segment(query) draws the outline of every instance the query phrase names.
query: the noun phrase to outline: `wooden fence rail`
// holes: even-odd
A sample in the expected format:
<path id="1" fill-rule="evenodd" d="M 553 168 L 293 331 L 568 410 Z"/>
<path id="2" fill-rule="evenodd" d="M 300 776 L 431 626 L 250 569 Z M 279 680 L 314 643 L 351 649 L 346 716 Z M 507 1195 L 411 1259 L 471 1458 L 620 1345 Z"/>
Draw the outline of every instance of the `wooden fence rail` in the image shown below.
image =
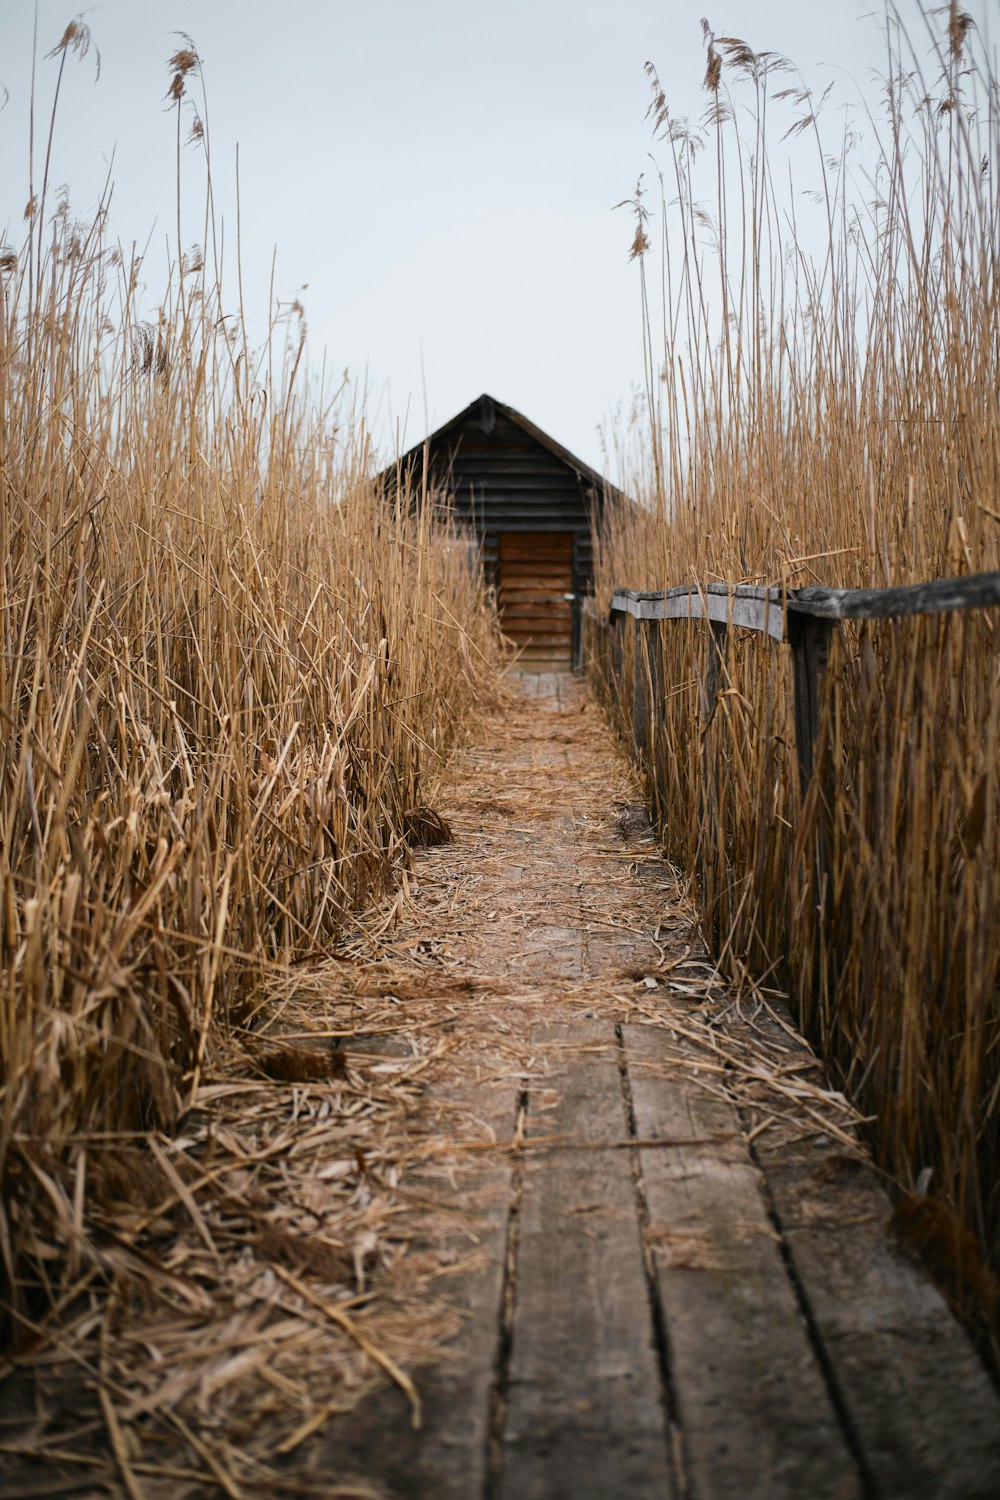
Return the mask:
<path id="1" fill-rule="evenodd" d="M 703 716 L 712 714 L 727 629 L 737 627 L 757 631 L 791 647 L 793 653 L 795 734 L 801 787 L 803 795 L 813 773 L 822 679 L 827 665 L 833 629 L 841 621 L 885 619 L 1000 606 L 1000 571 L 889 588 L 844 590 L 821 587 L 786 589 L 719 583 L 677 587 L 662 591 L 614 590 L 610 604 L 610 626 L 621 628 L 629 615 L 641 625 L 668 619 L 704 619 L 711 624 L 713 640 L 703 690 Z M 645 704 L 632 718 L 637 723 L 648 716 Z M 622 658 L 620 642 L 612 657 L 619 669 Z M 660 661 L 654 653 L 645 652 L 647 662 Z M 637 697 L 641 690 L 638 672 L 634 675 Z M 658 684 L 650 683 L 654 698 Z"/>

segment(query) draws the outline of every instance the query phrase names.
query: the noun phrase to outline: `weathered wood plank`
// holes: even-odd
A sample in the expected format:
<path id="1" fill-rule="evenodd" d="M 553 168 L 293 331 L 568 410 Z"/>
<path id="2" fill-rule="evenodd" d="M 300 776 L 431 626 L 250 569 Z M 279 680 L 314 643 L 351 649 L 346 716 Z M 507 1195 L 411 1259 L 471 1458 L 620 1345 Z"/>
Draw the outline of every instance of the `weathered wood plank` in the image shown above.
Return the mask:
<path id="1" fill-rule="evenodd" d="M 784 591 L 761 586 L 712 583 L 656 591 L 614 590 L 610 607 L 612 616 L 625 612 L 639 619 L 705 618 L 765 632 L 781 642 L 786 639 L 785 608 L 789 613 L 831 620 L 892 618 L 1000 606 L 1000 572 L 990 572 L 887 588 L 842 590 L 818 586 Z"/>
<path id="2" fill-rule="evenodd" d="M 879 589 L 836 590 L 817 586 L 793 591 L 789 604 L 797 611 L 834 620 L 889 618 L 982 608 L 1000 604 L 1000 571 L 934 580 L 915 584 Z"/>
<path id="3" fill-rule="evenodd" d="M 614 1149 L 552 1150 L 525 1155 L 511 1356 L 499 1494 L 505 1500 L 604 1500 L 614 1497 L 663 1500 L 671 1495 L 667 1429 L 632 1178 L 627 1153 Z M 540 1113 L 529 1104 L 528 1138 L 566 1133 L 581 1141 L 621 1140 L 627 1134 L 616 1039 L 612 1025 L 552 1028 L 538 1035 L 545 1047 L 568 1046 L 564 1066 L 558 1053 L 553 1059 L 552 1104 Z"/>
<path id="4" fill-rule="evenodd" d="M 983 1500 L 1000 1495 L 1000 1401 L 973 1349 L 942 1298 L 923 1272 L 893 1248 L 886 1233 L 891 1206 L 873 1171 L 807 1141 L 787 1142 L 765 1131 L 757 1149 L 791 1257 L 834 1376 L 879 1494 L 917 1500 Z"/>
<path id="5" fill-rule="evenodd" d="M 421 1429 L 413 1430 L 409 1402 L 396 1386 L 380 1389 L 355 1410 L 334 1421 L 325 1430 L 323 1455 L 326 1469 L 339 1482 L 355 1477 L 373 1483 L 388 1500 L 417 1497 L 421 1500 L 479 1500 L 487 1481 L 492 1394 L 499 1343 L 513 1159 L 507 1152 L 486 1156 L 461 1174 L 455 1207 L 468 1210 L 475 1225 L 476 1242 L 463 1237 L 458 1247 L 463 1256 L 479 1250 L 482 1264 L 460 1277 L 448 1278 L 447 1297 L 464 1316 L 464 1325 L 442 1359 L 412 1372 L 423 1406 Z M 447 1089 L 448 1103 L 465 1111 L 501 1141 L 513 1138 L 519 1100 L 509 1084 L 484 1086 L 471 1082 Z M 441 1175 L 406 1184 L 411 1189 L 422 1186 L 437 1199 L 455 1191 Z"/>
<path id="6" fill-rule="evenodd" d="M 677 1148 L 639 1150 L 649 1219 L 648 1234 L 669 1344 L 671 1368 L 692 1488 L 700 1500 L 801 1500 L 842 1500 L 863 1494 L 862 1480 L 842 1431 L 761 1194 L 759 1176 L 748 1155 L 733 1107 L 701 1090 L 695 1078 L 664 1074 L 664 1033 L 649 1027 L 622 1028 L 637 1137 L 692 1142 Z"/>
<path id="7" fill-rule="evenodd" d="M 785 639 L 784 613 L 780 591 L 741 585 L 708 585 L 647 592 L 618 589 L 612 593 L 611 615 L 626 613 L 643 620 L 703 618 L 767 633 L 779 642 Z"/>

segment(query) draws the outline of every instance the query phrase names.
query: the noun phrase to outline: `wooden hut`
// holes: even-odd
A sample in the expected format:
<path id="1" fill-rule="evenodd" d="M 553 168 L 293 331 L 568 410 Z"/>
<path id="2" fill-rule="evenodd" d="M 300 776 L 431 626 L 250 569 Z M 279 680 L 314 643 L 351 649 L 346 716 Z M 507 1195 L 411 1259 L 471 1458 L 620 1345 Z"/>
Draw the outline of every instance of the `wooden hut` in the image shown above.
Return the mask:
<path id="1" fill-rule="evenodd" d="M 592 526 L 609 495 L 618 494 L 603 477 L 516 410 L 484 394 L 401 458 L 383 477 L 392 488 L 408 473 L 412 494 L 420 491 L 426 466 L 428 485 L 445 496 L 455 517 L 476 536 L 488 579 L 496 590 L 503 632 L 520 648 L 524 665 L 540 670 L 567 669 L 580 660 L 580 601 L 592 588 Z"/>

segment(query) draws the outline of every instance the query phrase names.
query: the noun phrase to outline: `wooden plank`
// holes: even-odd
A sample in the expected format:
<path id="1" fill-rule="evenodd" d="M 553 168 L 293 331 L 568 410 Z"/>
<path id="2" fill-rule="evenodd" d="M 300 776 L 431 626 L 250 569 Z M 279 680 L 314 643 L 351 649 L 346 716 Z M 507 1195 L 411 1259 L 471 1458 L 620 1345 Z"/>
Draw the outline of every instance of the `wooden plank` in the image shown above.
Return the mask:
<path id="1" fill-rule="evenodd" d="M 551 560 L 557 563 L 565 563 L 571 560 L 573 551 L 573 537 L 565 533 L 517 533 L 515 540 L 507 533 L 501 533 L 501 555 L 513 561 Z"/>
<path id="2" fill-rule="evenodd" d="M 529 579 L 515 581 L 505 577 L 503 581 L 504 594 L 513 605 L 541 602 L 546 604 L 569 605 L 572 601 L 565 598 L 565 594 L 572 591 L 565 588 L 565 581 L 563 577 L 548 579 L 535 574 Z"/>
<path id="3" fill-rule="evenodd" d="M 549 580 L 540 579 L 536 576 L 533 580 L 516 583 L 512 586 L 507 578 L 502 580 L 501 587 L 505 598 L 513 608 L 541 605 L 546 608 L 556 607 L 562 612 L 569 612 L 572 601 L 564 596 L 571 591 L 565 588 L 565 579 Z"/>
<path id="4" fill-rule="evenodd" d="M 571 642 L 571 637 L 556 637 L 537 635 L 520 635 L 515 632 L 508 632 L 506 637 L 525 653 L 547 655 L 563 660 L 567 659 Z"/>
<path id="5" fill-rule="evenodd" d="M 506 588 L 502 589 L 504 607 L 516 614 L 526 616 L 534 614 L 557 619 L 563 618 L 570 619 L 572 614 L 571 601 L 564 599 L 561 594 L 545 593 L 537 589 L 530 594 L 509 594 Z"/>
<path id="6" fill-rule="evenodd" d="M 442 1291 L 464 1316 L 463 1326 L 442 1361 L 412 1372 L 423 1404 L 421 1430 L 413 1430 L 409 1402 L 395 1385 L 380 1389 L 355 1409 L 324 1428 L 324 1458 L 327 1472 L 341 1482 L 356 1477 L 378 1483 L 378 1492 L 391 1500 L 418 1495 L 439 1500 L 465 1500 L 482 1494 L 487 1481 L 492 1392 L 499 1344 L 512 1172 L 510 1154 L 486 1154 L 472 1171 L 462 1170 L 458 1191 L 447 1170 L 403 1184 L 411 1191 L 423 1188 L 430 1198 L 454 1198 L 456 1208 L 469 1209 L 476 1226 L 474 1241 L 464 1232 L 454 1248 L 462 1258 L 479 1251 L 485 1263 L 465 1275 L 449 1277 Z M 515 1127 L 519 1100 L 509 1084 L 486 1086 L 470 1081 L 442 1091 L 450 1104 L 466 1112 L 500 1140 L 511 1140 Z"/>
<path id="7" fill-rule="evenodd" d="M 560 628 L 558 621 L 540 622 L 532 623 L 513 621 L 508 623 L 505 618 L 501 618 L 501 628 L 505 634 L 515 639 L 532 640 L 539 642 L 546 641 L 561 648 L 571 639 L 571 628 Z"/>
<path id="8" fill-rule="evenodd" d="M 508 604 L 502 600 L 502 611 L 504 618 L 514 622 L 519 622 L 524 626 L 536 623 L 558 630 L 570 629 L 572 624 L 572 615 L 569 603 L 561 600 L 550 603 L 537 601 L 525 604 Z"/>
<path id="9" fill-rule="evenodd" d="M 501 584 L 501 608 L 509 609 L 523 616 L 538 615 L 556 622 L 563 620 L 570 621 L 572 612 L 571 603 L 559 596 L 538 594 L 538 597 L 525 599 L 515 595 L 512 601 L 505 588 Z"/>
<path id="10" fill-rule="evenodd" d="M 531 644 L 538 648 L 546 647 L 558 654 L 568 650 L 572 637 L 570 631 L 556 631 L 537 626 L 523 629 L 515 627 L 509 628 L 501 621 L 501 629 L 508 638 L 525 645 Z"/>
<path id="11" fill-rule="evenodd" d="M 501 588 L 504 595 L 514 603 L 530 603 L 540 600 L 549 601 L 560 606 L 568 605 L 572 602 L 564 597 L 566 593 L 571 593 L 570 581 L 567 575 L 548 578 L 534 573 L 530 578 L 511 580 L 501 573 Z"/>
<path id="12" fill-rule="evenodd" d="M 758 1139 L 758 1154 L 799 1281 L 878 1494 L 914 1500 L 983 1500 L 1000 1495 L 1000 1401 L 971 1345 L 941 1297 L 920 1268 L 901 1255 L 886 1235 L 891 1206 L 874 1172 L 828 1149 L 818 1151 L 816 1138 L 788 1142 L 767 1131 Z"/>
<path id="13" fill-rule="evenodd" d="M 453 513 L 468 520 L 481 538 L 487 531 L 570 532 L 588 541 L 592 518 L 608 494 L 617 493 L 605 480 L 512 409 L 483 396 L 404 455 L 381 476 L 390 494 L 403 474 L 412 475 L 419 490 L 424 471 L 450 498 Z M 590 574 L 590 563 L 578 564 L 581 576 Z"/>
<path id="14" fill-rule="evenodd" d="M 504 559 L 504 576 L 512 586 L 527 587 L 536 581 L 543 582 L 550 586 L 570 576 L 568 565 L 560 561 L 553 564 L 540 561 L 513 562 Z"/>
<path id="15" fill-rule="evenodd" d="M 504 633 L 514 638 L 539 640 L 546 639 L 555 644 L 564 645 L 573 636 L 569 622 L 562 626 L 558 620 L 540 621 L 508 621 L 502 617 L 500 626 Z"/>
<path id="16" fill-rule="evenodd" d="M 503 632 L 509 639 L 526 645 L 531 644 L 537 648 L 547 647 L 558 653 L 566 650 L 571 640 L 570 632 L 554 632 L 539 628 L 533 628 L 529 630 L 519 630 L 501 625 Z"/>
<path id="17" fill-rule="evenodd" d="M 1000 605 L 1000 571 L 935 580 L 911 585 L 877 589 L 840 590 L 812 587 L 795 591 L 789 605 L 798 611 L 835 620 L 850 619 L 895 618 L 913 615 L 965 610 Z"/>
<path id="18" fill-rule="evenodd" d="M 573 605 L 565 596 L 573 592 L 574 534 L 564 531 L 555 533 L 503 532 L 499 539 L 500 560 L 498 598 L 501 629 L 522 651 L 522 660 L 527 663 L 545 662 L 564 667 L 568 666 L 572 657 L 574 634 Z"/>
<path id="19" fill-rule="evenodd" d="M 535 580 L 541 580 L 552 586 L 558 581 L 571 578 L 571 568 L 569 560 L 530 560 L 514 561 L 503 559 L 504 576 L 514 585 L 523 586 L 529 585 Z"/>
<path id="20" fill-rule="evenodd" d="M 568 675 L 569 658 L 563 654 L 556 658 L 541 656 L 537 657 L 523 656 L 519 658 L 518 665 L 519 670 L 533 675 L 562 676 Z"/>
<path id="21" fill-rule="evenodd" d="M 543 581 L 551 586 L 557 582 L 572 576 L 569 561 L 558 560 L 553 562 L 543 560 L 513 561 L 505 559 L 503 563 L 504 573 L 512 584 L 520 586 L 527 586 L 537 579 Z"/>
<path id="22" fill-rule="evenodd" d="M 501 589 L 505 599 L 514 607 L 530 606 L 535 604 L 569 610 L 572 601 L 563 597 L 572 590 L 567 587 L 567 579 L 560 577 L 551 579 L 541 578 L 536 574 L 529 579 L 512 581 L 501 575 Z"/>
<path id="23" fill-rule="evenodd" d="M 501 534 L 501 555 L 515 566 L 544 565 L 560 568 L 570 567 L 573 551 L 573 538 L 563 533 L 540 533 L 532 540 L 544 545 L 514 546 L 506 543 L 505 534 Z"/>
<path id="24" fill-rule="evenodd" d="M 705 585 L 699 588 L 679 588 L 661 592 L 647 592 L 618 589 L 612 595 L 611 614 L 622 612 L 641 620 L 703 618 L 766 633 L 779 642 L 785 640 L 785 625 L 780 592 L 749 586 Z"/>
<path id="25" fill-rule="evenodd" d="M 524 631 L 534 628 L 549 630 L 562 634 L 572 632 L 572 616 L 568 605 L 560 605 L 559 607 L 538 605 L 508 608 L 502 606 L 501 613 L 505 629 L 509 625 Z"/>
<path id="26" fill-rule="evenodd" d="M 663 591 L 614 590 L 611 602 L 611 613 L 625 612 L 638 619 L 706 618 L 765 632 L 778 640 L 785 640 L 784 612 L 829 620 L 892 618 L 1000 606 L 1000 572 L 989 572 L 890 588 L 842 590 L 813 587 L 785 591 L 749 585 L 708 583 L 694 587 L 684 586 Z"/>
<path id="27" fill-rule="evenodd" d="M 503 611 L 506 620 L 520 623 L 524 628 L 533 624 L 539 624 L 558 629 L 572 629 L 572 616 L 569 604 L 563 601 L 543 601 L 520 604 L 505 603 Z"/>
<path id="28" fill-rule="evenodd" d="M 536 574 L 529 579 L 512 581 L 502 577 L 501 587 L 505 596 L 514 607 L 527 606 L 538 603 L 548 606 L 557 606 L 561 609 L 568 609 L 573 601 L 564 596 L 572 591 L 566 587 L 566 578 L 560 577 L 551 579 L 541 578 Z"/>
<path id="29" fill-rule="evenodd" d="M 621 1150 L 554 1150 L 526 1155 L 520 1220 L 512 1349 L 499 1495 L 505 1500 L 604 1500 L 625 1495 L 631 1500 L 660 1500 L 673 1494 L 667 1456 L 667 1432 L 632 1178 Z M 621 1140 L 626 1133 L 616 1037 L 610 1023 L 599 1026 L 554 1027 L 536 1034 L 543 1045 L 596 1049 L 554 1057 L 554 1106 L 536 1114 L 529 1099 L 528 1138 L 566 1133 L 581 1141 Z"/>
<path id="30" fill-rule="evenodd" d="M 733 1107 L 699 1088 L 697 1079 L 665 1071 L 665 1033 L 651 1027 L 625 1026 L 623 1033 L 637 1137 L 691 1142 L 674 1149 L 641 1149 L 640 1162 L 649 1216 L 648 1234 L 671 1355 L 671 1368 L 692 1489 L 700 1500 L 842 1500 L 864 1494 L 863 1483 L 842 1431 L 761 1194 L 759 1176 L 750 1160 Z"/>
<path id="31" fill-rule="evenodd" d="M 571 545 L 564 548 L 551 546 L 537 547 L 519 547 L 501 546 L 501 557 L 513 567 L 531 568 L 538 567 L 568 568 L 573 560 L 573 549 Z M 552 538 L 541 535 L 542 541 L 562 541 L 561 535 L 553 534 Z M 568 541 L 574 540 L 570 537 Z"/>

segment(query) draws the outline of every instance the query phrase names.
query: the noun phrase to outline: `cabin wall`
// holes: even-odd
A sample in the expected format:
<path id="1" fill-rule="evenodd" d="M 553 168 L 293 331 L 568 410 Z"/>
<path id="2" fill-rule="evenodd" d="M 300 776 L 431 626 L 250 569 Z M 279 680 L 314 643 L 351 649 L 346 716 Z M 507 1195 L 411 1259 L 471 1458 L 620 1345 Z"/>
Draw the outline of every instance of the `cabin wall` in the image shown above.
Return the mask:
<path id="1" fill-rule="evenodd" d="M 473 530 L 480 541 L 487 577 L 498 588 L 500 579 L 500 537 L 516 533 L 562 533 L 572 535 L 572 592 L 576 595 L 572 611 L 572 662 L 577 664 L 580 656 L 580 601 L 592 587 L 593 567 L 591 508 L 601 500 L 571 467 L 495 407 L 473 413 L 452 427 L 429 452 L 429 468 L 434 481 L 450 492 L 456 519 Z"/>

